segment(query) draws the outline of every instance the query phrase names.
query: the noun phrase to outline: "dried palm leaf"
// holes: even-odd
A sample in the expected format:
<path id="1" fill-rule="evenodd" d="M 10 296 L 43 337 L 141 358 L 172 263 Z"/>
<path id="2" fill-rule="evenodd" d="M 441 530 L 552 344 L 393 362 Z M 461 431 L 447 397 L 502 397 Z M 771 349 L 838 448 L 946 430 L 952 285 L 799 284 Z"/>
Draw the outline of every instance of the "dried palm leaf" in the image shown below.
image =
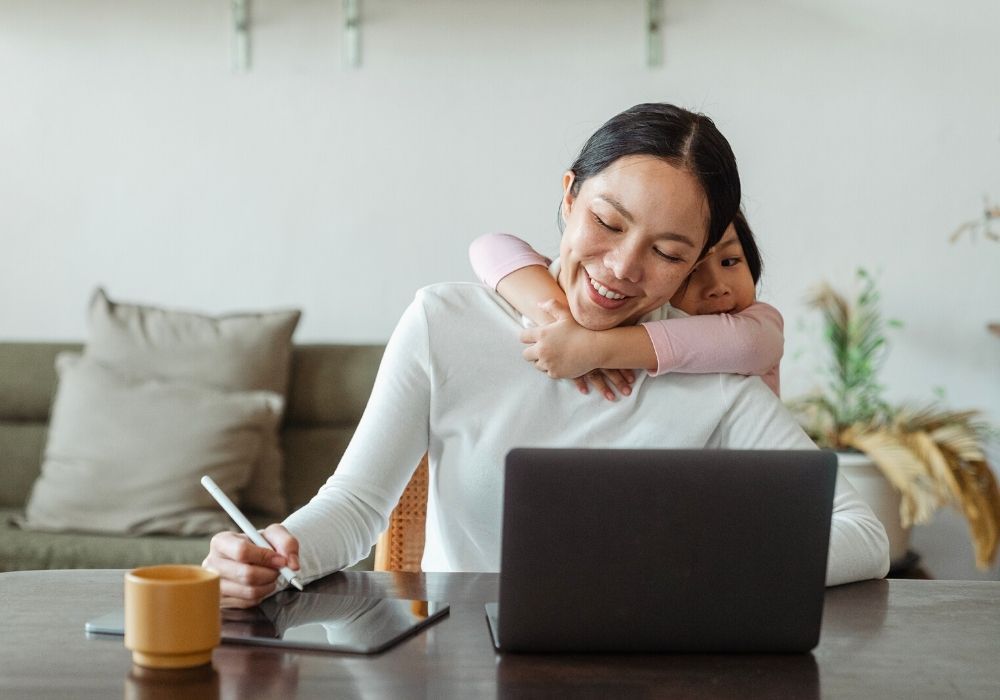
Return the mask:
<path id="1" fill-rule="evenodd" d="M 959 423 L 951 425 L 944 425 L 935 429 L 930 432 L 932 439 L 939 445 L 955 454 L 960 460 L 972 462 L 985 461 L 985 457 L 980 438 Z"/>
<path id="2" fill-rule="evenodd" d="M 960 507 L 967 521 L 974 548 L 977 566 L 982 569 L 989 568 L 996 559 L 1000 540 L 1000 498 L 997 494 L 997 484 L 989 465 L 984 462 L 965 462 L 956 473 L 961 484 L 962 496 L 960 500 Z"/>
<path id="3" fill-rule="evenodd" d="M 958 479 L 953 472 L 953 467 L 948 458 L 942 451 L 940 447 L 928 432 L 918 431 L 901 434 L 912 452 L 922 461 L 927 472 L 934 484 L 940 503 L 958 504 L 961 500 L 962 490 Z"/>
<path id="4" fill-rule="evenodd" d="M 927 522 L 941 503 L 938 491 L 933 480 L 929 476 L 924 462 L 914 453 L 899 434 L 884 428 L 869 430 L 862 426 L 853 426 L 845 431 L 842 438 L 845 443 L 863 452 L 871 458 L 889 481 L 901 494 L 900 518 L 904 527 Z"/>

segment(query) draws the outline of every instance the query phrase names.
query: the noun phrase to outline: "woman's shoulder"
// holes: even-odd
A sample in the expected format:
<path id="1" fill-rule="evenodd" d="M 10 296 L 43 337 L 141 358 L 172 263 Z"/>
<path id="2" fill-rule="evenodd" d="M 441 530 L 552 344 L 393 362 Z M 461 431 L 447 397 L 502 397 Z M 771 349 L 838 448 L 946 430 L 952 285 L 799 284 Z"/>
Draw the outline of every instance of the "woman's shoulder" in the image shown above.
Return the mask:
<path id="1" fill-rule="evenodd" d="M 516 321 L 521 317 L 502 297 L 493 290 L 479 283 L 457 282 L 446 282 L 429 285 L 417 290 L 414 302 L 423 308 L 429 319 L 446 319 L 451 321 L 486 322 L 491 316 L 506 317 Z"/>
<path id="2" fill-rule="evenodd" d="M 444 282 L 428 285 L 417 290 L 414 297 L 427 306 L 439 305 L 459 305 L 480 304 L 498 295 L 492 290 L 480 283 L 460 282 Z"/>

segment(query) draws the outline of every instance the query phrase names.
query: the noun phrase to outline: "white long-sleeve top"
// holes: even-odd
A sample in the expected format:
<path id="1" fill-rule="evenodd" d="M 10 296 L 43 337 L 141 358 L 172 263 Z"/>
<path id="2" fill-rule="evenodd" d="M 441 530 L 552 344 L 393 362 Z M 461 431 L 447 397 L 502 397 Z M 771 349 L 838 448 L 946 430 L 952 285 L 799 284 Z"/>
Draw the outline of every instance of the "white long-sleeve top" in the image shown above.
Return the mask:
<path id="1" fill-rule="evenodd" d="M 429 489 L 423 571 L 499 571 L 503 466 L 506 453 L 513 447 L 567 447 L 815 449 L 789 412 L 759 378 L 724 374 L 671 374 L 653 378 L 639 371 L 632 394 L 611 403 L 596 395 L 582 396 L 570 381 L 553 381 L 523 360 L 518 335 L 520 315 L 494 292 L 480 285 L 449 283 L 420 289 L 389 340 L 365 413 L 336 471 L 310 502 L 283 523 L 299 539 L 301 575 L 306 582 L 348 566 L 366 556 L 382 530 L 423 453 L 429 454 Z M 846 481 L 838 476 L 827 571 L 827 585 L 884 576 L 888 569 L 888 544 L 883 527 Z M 660 309 L 644 320 L 656 319 Z"/>

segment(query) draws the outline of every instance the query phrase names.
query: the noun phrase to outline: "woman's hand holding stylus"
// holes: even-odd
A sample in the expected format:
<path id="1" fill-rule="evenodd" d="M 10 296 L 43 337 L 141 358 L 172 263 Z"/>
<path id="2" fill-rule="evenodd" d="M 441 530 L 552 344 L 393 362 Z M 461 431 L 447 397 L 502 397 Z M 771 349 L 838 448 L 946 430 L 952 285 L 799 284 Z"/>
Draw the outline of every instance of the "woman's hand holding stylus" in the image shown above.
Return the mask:
<path id="1" fill-rule="evenodd" d="M 263 536 L 272 545 L 273 550 L 255 545 L 244 533 L 222 532 L 212 537 L 209 554 L 201 565 L 220 574 L 221 601 L 222 607 L 245 608 L 255 606 L 276 590 L 276 583 L 283 565 L 297 571 L 299 567 L 299 541 L 281 524 L 272 524 L 263 531 Z"/>

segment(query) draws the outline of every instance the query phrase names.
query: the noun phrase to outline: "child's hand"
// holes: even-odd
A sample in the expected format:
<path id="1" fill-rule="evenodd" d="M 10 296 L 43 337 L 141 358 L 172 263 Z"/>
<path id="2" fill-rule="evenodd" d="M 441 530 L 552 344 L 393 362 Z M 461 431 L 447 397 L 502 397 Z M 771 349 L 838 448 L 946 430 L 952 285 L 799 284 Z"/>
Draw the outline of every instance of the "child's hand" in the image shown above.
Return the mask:
<path id="1" fill-rule="evenodd" d="M 596 332 L 588 330 L 576 322 L 565 305 L 551 299 L 537 305 L 555 320 L 549 323 L 521 331 L 521 341 L 529 346 L 522 353 L 525 360 L 533 363 L 537 369 L 546 373 L 553 378 L 576 378 L 600 366 L 593 350 L 596 343 Z"/>
<path id="2" fill-rule="evenodd" d="M 589 394 L 589 382 L 609 401 L 614 401 L 617 397 L 611 386 L 615 388 L 621 395 L 629 395 L 631 391 L 631 385 L 635 380 L 634 372 L 630 370 L 604 369 L 597 369 L 573 380 L 581 393 Z"/>
<path id="3" fill-rule="evenodd" d="M 552 318 L 552 322 L 534 328 L 526 329 L 521 333 L 521 341 L 529 345 L 523 352 L 523 357 L 552 378 L 573 378 L 581 393 L 587 394 L 591 383 L 607 400 L 616 400 L 612 386 L 625 396 L 631 392 L 630 384 L 636 379 L 630 370 L 608 370 L 598 369 L 601 362 L 598 332 L 588 330 L 577 323 L 563 303 L 552 299 L 539 304 L 540 308 Z"/>

